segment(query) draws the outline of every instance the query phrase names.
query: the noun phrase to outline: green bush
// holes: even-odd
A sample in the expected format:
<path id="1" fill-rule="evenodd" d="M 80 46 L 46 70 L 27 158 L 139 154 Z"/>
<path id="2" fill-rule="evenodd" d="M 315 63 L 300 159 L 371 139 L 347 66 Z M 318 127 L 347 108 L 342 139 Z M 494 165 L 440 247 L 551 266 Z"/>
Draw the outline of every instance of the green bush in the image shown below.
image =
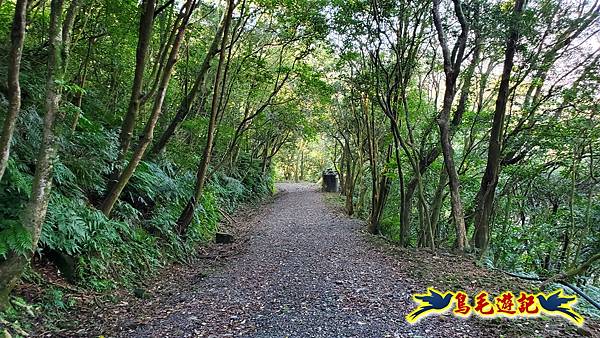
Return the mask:
<path id="1" fill-rule="evenodd" d="M 242 203 L 267 195 L 272 187 L 272 180 L 262 174 L 257 161 L 243 155 L 243 160 L 235 175 L 228 176 L 224 173 L 216 173 L 208 183 L 185 238 L 181 237 L 175 230 L 176 221 L 190 198 L 195 182 L 195 173 L 166 158 L 142 162 L 139 166 L 116 206 L 110 219 L 96 208 L 104 195 L 108 179 L 115 165 L 118 141 L 116 133 L 87 120 L 74 132 L 63 132 L 59 142 L 59 152 L 54 164 L 54 185 L 39 243 L 41 257 L 52 258 L 51 252 L 57 252 L 70 256 L 76 264 L 75 278 L 79 283 L 101 290 L 121 285 L 134 285 L 143 277 L 170 262 L 187 261 L 194 256 L 198 246 L 213 239 L 221 217 L 220 211 L 233 212 Z M 28 109 L 21 115 L 12 158 L 0 186 L 0 256 L 5 256 L 10 250 L 25 254 L 31 247 L 31 238 L 20 222 L 20 217 L 29 197 L 35 164 L 32 160 L 40 141 L 37 123 L 41 123 L 39 115 L 34 109 Z"/>

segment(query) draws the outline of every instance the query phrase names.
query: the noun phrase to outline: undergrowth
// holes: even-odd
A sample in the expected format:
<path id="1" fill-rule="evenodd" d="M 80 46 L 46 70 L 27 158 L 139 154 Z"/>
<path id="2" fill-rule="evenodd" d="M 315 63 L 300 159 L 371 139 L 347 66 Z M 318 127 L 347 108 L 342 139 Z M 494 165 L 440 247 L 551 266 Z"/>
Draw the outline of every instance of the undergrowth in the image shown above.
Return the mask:
<path id="1" fill-rule="evenodd" d="M 263 198 L 273 191 L 272 174 L 263 175 L 259 162 L 242 153 L 236 169 L 215 173 L 209 181 L 186 236 L 182 237 L 175 230 L 175 224 L 193 190 L 195 173 L 166 157 L 142 162 L 114 210 L 112 217 L 108 219 L 97 207 L 106 191 L 107 181 L 113 169 L 118 142 L 116 132 L 88 121 L 79 126 L 77 131 L 60 140 L 59 153 L 54 164 L 54 185 L 33 266 L 57 266 L 60 274 L 79 288 L 103 292 L 119 287 L 132 288 L 139 284 L 141 280 L 167 264 L 174 262 L 189 262 L 194 256 L 199 245 L 211 241 L 218 229 L 221 213 L 232 213 L 240 204 Z M 20 214 L 29 198 L 35 165 L 32 160 L 39 143 L 39 115 L 35 110 L 25 108 L 19 118 L 12 156 L 4 178 L 0 183 L 0 256 L 5 257 L 12 251 L 24 255 L 31 246 L 31 238 L 21 225 Z M 60 288 L 47 287 L 34 269 L 25 274 L 25 282 L 42 285 L 45 289 L 41 309 L 53 308 L 58 311 L 68 308 L 72 303 Z M 3 315 L 13 321 L 24 308 L 17 305 Z M 13 305 L 26 302 L 18 297 L 13 299 Z M 190 161 L 197 161 L 196 156 L 192 155 Z"/>

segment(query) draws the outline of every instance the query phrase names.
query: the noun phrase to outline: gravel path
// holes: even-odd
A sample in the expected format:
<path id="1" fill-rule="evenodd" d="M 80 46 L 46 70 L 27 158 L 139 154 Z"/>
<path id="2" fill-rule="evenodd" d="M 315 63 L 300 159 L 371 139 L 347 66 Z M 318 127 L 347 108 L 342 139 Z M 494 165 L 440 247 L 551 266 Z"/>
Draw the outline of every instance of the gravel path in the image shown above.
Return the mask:
<path id="1" fill-rule="evenodd" d="M 407 325 L 403 319 L 409 294 L 395 276 L 393 265 L 383 263 L 390 260 L 371 247 L 357 231 L 361 224 L 331 210 L 324 202 L 314 186 L 284 183 L 278 186 L 283 194 L 267 207 L 249 242 L 247 251 L 218 272 L 199 282 L 192 294 L 185 295 L 166 318 L 152 321 L 131 332 L 121 332 L 122 336 L 142 337 L 155 336 L 159 331 L 166 336 L 215 336 L 236 335 L 262 337 L 363 337 L 402 336 L 416 329 Z"/>
<path id="2" fill-rule="evenodd" d="M 121 329 L 113 335 L 121 337 L 213 337 L 237 336 L 250 337 L 471 337 L 498 336 L 503 330 L 498 327 L 488 327 L 475 320 L 460 320 L 444 316 L 427 319 L 415 326 L 405 323 L 404 316 L 413 306 L 410 293 L 425 291 L 407 271 L 405 263 L 374 244 L 360 230 L 362 222 L 348 218 L 335 211 L 323 201 L 323 194 L 318 193 L 315 186 L 285 183 L 278 186 L 283 193 L 257 217 L 254 229 L 244 252 L 209 274 L 195 280 L 182 282 L 182 291 L 170 297 L 168 302 L 160 305 L 155 314 L 134 325 L 117 324 Z"/>

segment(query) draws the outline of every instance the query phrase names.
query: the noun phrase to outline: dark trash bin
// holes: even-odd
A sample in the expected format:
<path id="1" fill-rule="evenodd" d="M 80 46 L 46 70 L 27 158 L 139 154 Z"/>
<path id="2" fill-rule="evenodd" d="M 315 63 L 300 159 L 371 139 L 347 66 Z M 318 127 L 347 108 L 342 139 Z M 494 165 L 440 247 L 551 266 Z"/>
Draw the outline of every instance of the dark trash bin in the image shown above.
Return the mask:
<path id="1" fill-rule="evenodd" d="M 337 192 L 338 190 L 338 185 L 337 174 L 334 170 L 330 169 L 328 169 L 323 172 L 322 179 L 322 190 L 325 192 Z"/>

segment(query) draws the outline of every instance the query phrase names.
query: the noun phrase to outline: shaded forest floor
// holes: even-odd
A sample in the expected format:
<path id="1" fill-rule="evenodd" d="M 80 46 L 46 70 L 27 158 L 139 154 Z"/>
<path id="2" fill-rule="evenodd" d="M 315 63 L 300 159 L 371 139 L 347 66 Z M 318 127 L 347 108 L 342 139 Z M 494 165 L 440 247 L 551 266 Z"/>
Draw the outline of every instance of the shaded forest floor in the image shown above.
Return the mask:
<path id="1" fill-rule="evenodd" d="M 498 273 L 476 267 L 471 260 L 449 254 L 397 248 L 376 237 L 364 233 L 361 221 L 348 218 L 311 185 L 283 183 L 278 186 L 280 193 L 273 203 L 256 210 L 243 212 L 232 219 L 232 230 L 236 236 L 235 244 L 208 246 L 199 260 L 190 265 L 174 265 L 146 283 L 142 297 L 124 291 L 114 297 L 113 301 L 102 301 L 93 296 L 81 298 L 73 310 L 50 325 L 39 326 L 34 335 L 48 336 L 165 337 L 213 337 L 236 336 L 261 337 L 543 337 L 600 336 L 599 323 L 588 321 L 584 329 L 578 329 L 559 318 L 541 318 L 531 320 L 473 319 L 463 320 L 448 316 L 429 317 L 416 325 L 408 325 L 403 317 L 414 307 L 410 294 L 424 291 L 429 285 L 444 290 L 466 290 L 471 296 L 484 289 L 493 294 L 506 290 L 531 290 L 531 285 Z"/>

